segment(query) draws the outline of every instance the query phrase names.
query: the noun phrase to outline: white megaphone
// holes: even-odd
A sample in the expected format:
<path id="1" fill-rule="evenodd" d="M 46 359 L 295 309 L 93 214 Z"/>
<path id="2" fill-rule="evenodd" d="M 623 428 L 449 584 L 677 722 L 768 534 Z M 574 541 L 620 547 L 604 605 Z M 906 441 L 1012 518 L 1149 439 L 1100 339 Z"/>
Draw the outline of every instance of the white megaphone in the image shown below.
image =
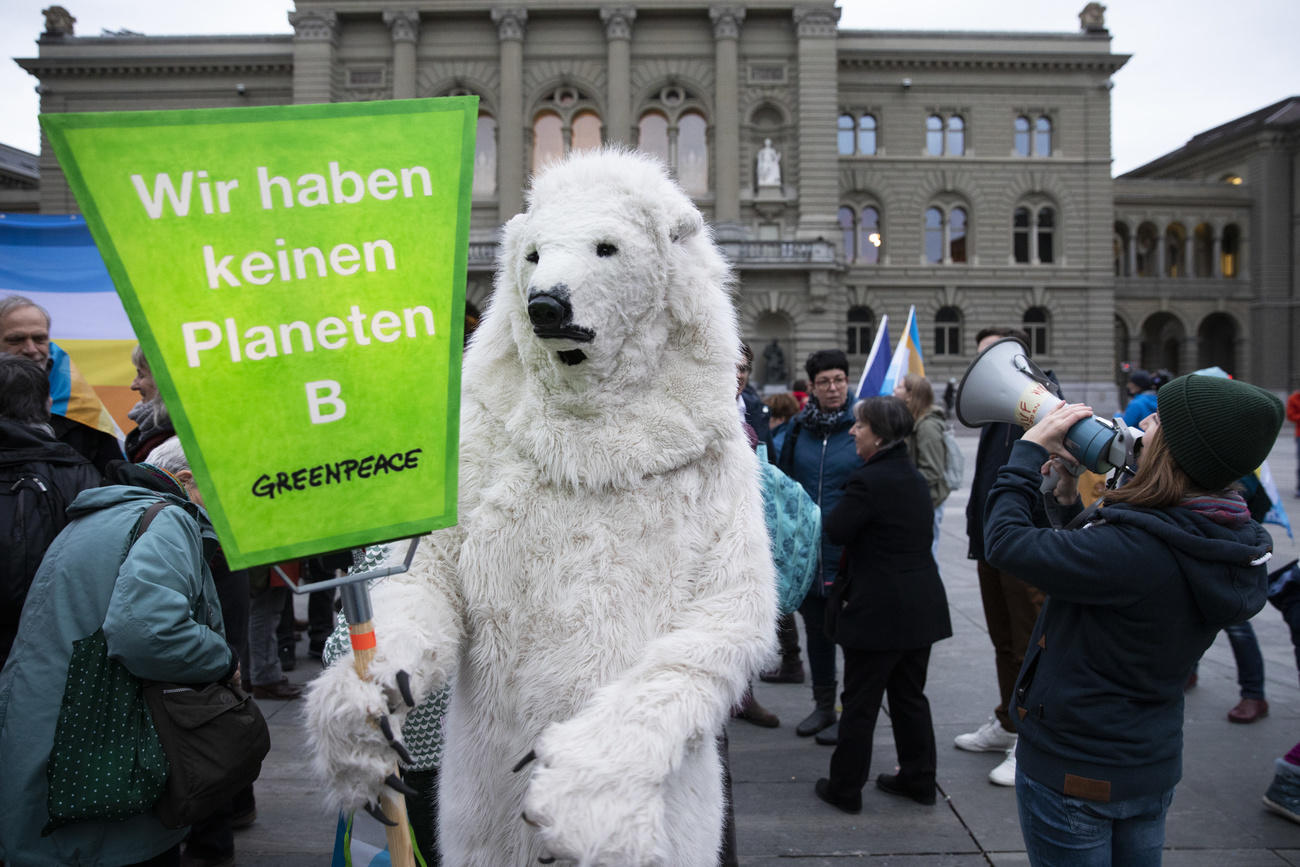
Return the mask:
<path id="1" fill-rule="evenodd" d="M 963 424 L 972 427 L 994 422 L 1016 423 L 1027 429 L 1064 401 L 1053 392 L 1054 384 L 1028 356 L 1028 351 L 1017 338 L 1006 337 L 991 345 L 976 357 L 966 371 L 959 386 L 956 401 L 957 415 Z M 1105 475 L 1117 466 L 1136 471 L 1135 447 L 1142 434 L 1140 430 L 1094 416 L 1080 421 L 1070 428 L 1065 437 L 1066 448 L 1082 467 Z"/>

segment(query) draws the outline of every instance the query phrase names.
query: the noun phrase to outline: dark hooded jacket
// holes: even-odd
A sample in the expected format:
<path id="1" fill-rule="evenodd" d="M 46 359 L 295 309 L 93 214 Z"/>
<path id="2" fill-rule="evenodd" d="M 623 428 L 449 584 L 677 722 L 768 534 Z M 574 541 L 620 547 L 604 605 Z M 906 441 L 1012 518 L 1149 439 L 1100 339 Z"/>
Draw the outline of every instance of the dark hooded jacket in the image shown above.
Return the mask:
<path id="1" fill-rule="evenodd" d="M 1101 508 L 1094 522 L 1077 530 L 1038 529 L 1031 522 L 1031 504 L 1039 498 L 1040 469 L 1048 453 L 1035 443 L 1017 442 L 990 493 L 984 539 L 988 562 L 1042 589 L 1048 597 L 1034 629 L 1016 687 L 1019 771 L 1064 795 L 1099 801 L 1118 801 L 1167 791 L 1181 778 L 1183 688 L 1191 668 L 1223 627 L 1247 620 L 1264 606 L 1267 591 L 1266 556 L 1272 549 L 1271 537 L 1253 520 L 1232 528 L 1201 512 L 1181 506 L 1153 510 L 1121 504 Z"/>

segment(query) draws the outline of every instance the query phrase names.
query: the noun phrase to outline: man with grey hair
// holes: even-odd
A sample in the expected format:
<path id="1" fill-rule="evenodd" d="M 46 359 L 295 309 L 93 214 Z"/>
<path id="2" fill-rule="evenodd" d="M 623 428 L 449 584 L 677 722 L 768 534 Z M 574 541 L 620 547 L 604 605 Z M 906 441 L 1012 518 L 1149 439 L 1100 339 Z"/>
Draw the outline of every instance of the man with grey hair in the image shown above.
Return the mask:
<path id="1" fill-rule="evenodd" d="M 39 363 L 21 355 L 0 354 L 0 548 L 5 554 L 0 560 L 0 667 L 5 663 L 14 639 L 27 593 L 47 547 L 67 523 L 66 508 L 82 490 L 99 486 L 102 480 L 100 474 L 84 457 L 65 444 L 56 441 L 49 420 L 49 389 L 46 374 Z"/>
<path id="2" fill-rule="evenodd" d="M 51 318 L 47 310 L 25 296 L 13 294 L 0 298 L 0 353 L 24 357 L 40 365 L 50 379 L 50 391 L 55 401 L 68 398 L 70 390 L 70 358 L 50 341 Z M 108 462 L 124 457 L 115 436 L 62 414 L 64 404 L 60 404 L 60 411 L 50 413 L 50 422 L 57 440 L 70 446 L 89 460 L 102 473 L 106 473 Z"/>

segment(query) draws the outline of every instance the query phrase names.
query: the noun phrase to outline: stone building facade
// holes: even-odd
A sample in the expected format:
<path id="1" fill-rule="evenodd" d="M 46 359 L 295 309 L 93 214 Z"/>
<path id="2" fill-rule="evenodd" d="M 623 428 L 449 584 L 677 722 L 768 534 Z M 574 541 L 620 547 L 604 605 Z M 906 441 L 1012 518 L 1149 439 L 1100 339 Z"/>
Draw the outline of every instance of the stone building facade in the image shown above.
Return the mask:
<path id="1" fill-rule="evenodd" d="M 1212 313 L 1228 313 L 1237 375 L 1267 372 L 1270 387 L 1286 386 L 1250 340 L 1272 313 L 1255 312 L 1252 280 L 1213 277 L 1174 292 L 1168 279 L 1145 283 L 1115 265 L 1120 223 L 1134 238 L 1148 221 L 1164 236 L 1176 213 L 1188 234 L 1206 221 L 1218 235 L 1237 225 L 1241 275 L 1258 272 L 1244 257 L 1260 253 L 1249 184 L 1242 187 L 1110 177 L 1110 79 L 1127 58 L 1114 53 L 1097 3 L 1087 5 L 1077 29 L 1048 34 L 840 30 L 834 0 L 751 0 L 744 2 L 541 0 L 511 5 L 471 0 L 296 0 L 292 35 L 244 37 L 75 36 L 63 20 L 47 21 L 37 57 L 18 61 L 40 81 L 43 112 L 235 106 L 477 94 L 480 105 L 467 295 L 480 308 L 490 292 L 498 226 L 520 209 L 529 172 L 551 157 L 606 141 L 660 154 L 709 219 L 738 274 L 737 303 L 744 333 L 759 357 L 755 381 L 764 382 L 764 349 L 776 341 L 793 378 L 807 352 L 832 345 L 848 349 L 857 373 L 883 315 L 896 341 L 911 305 L 915 305 L 928 371 L 937 384 L 961 374 L 975 351 L 975 332 L 989 323 L 1024 325 L 1042 364 L 1055 370 L 1071 397 L 1114 407 L 1116 359 L 1148 360 L 1149 309 L 1175 313 L 1164 339 L 1177 341 L 1179 370 L 1202 359 L 1196 338 L 1223 328 Z M 42 147 L 40 208 L 48 213 L 77 210 L 49 147 Z"/>
<path id="2" fill-rule="evenodd" d="M 1116 350 L 1148 366 L 1185 371 L 1212 365 L 1275 389 L 1300 387 L 1300 359 L 1296 356 L 1300 327 L 1296 311 L 1300 288 L 1295 258 L 1300 254 L 1300 98 L 1291 97 L 1193 137 L 1185 146 L 1116 179 L 1113 269 L 1116 276 Z"/>

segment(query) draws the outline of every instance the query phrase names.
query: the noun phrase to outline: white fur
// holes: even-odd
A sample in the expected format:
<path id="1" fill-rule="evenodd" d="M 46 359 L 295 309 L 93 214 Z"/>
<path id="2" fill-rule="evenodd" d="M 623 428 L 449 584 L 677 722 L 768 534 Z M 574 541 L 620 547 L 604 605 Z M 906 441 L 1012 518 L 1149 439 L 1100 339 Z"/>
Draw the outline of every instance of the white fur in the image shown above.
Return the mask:
<path id="1" fill-rule="evenodd" d="M 734 401 L 738 339 L 727 268 L 690 200 L 649 157 L 611 150 L 574 156 L 535 179 L 527 211 L 507 224 L 493 298 L 464 361 L 459 525 L 425 538 L 412 571 L 375 588 L 375 621 L 383 641 L 373 670 L 379 685 L 362 683 L 345 664 L 325 672 L 307 697 L 316 768 L 336 803 L 353 809 L 375 795 L 393 755 L 367 720 L 395 697 L 391 676 L 404 667 L 421 696 L 455 676 L 440 783 L 441 836 L 445 863 L 475 867 L 530 865 L 543 853 L 582 865 L 711 865 L 716 862 L 723 806 L 715 738 L 750 677 L 771 651 L 776 596 L 754 460 L 739 428 Z M 535 337 L 526 310 L 528 292 L 566 285 L 577 323 L 596 332 L 591 343 Z M 587 361 L 569 367 L 556 352 L 581 347 Z M 538 758 L 517 774 L 510 768 L 532 749 Z M 615 244 L 616 255 L 597 257 L 597 243 Z"/>

